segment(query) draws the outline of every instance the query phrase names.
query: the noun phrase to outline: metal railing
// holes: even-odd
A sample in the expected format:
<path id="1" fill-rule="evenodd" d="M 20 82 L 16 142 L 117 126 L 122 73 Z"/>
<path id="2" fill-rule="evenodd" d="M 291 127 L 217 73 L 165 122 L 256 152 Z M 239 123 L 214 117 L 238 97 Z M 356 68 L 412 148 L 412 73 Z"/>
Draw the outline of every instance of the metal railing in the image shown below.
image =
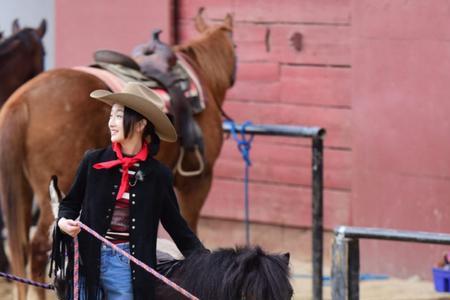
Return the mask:
<path id="1" fill-rule="evenodd" d="M 279 125 L 247 125 L 244 129 L 245 133 L 257 135 L 293 137 L 312 138 L 312 246 L 313 282 L 313 300 L 322 300 L 322 294 L 323 254 L 323 140 L 326 133 L 325 129 L 317 127 L 293 126 Z M 231 132 L 231 125 L 225 122 L 222 129 L 226 132 Z M 236 131 L 241 132 L 243 129 L 242 125 L 235 125 Z"/>
<path id="2" fill-rule="evenodd" d="M 371 239 L 422 243 L 450 245 L 450 234 L 428 232 L 396 230 L 392 229 L 373 228 L 340 226 L 335 229 L 335 237 L 332 250 L 332 300 L 359 300 L 359 274 L 360 262 L 359 239 Z"/>

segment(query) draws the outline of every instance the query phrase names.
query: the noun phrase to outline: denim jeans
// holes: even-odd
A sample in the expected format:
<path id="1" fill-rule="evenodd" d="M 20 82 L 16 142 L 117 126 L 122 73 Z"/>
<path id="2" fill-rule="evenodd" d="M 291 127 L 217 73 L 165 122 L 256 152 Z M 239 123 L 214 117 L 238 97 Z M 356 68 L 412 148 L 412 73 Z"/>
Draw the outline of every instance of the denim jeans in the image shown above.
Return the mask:
<path id="1" fill-rule="evenodd" d="M 133 300 L 133 295 L 132 280 L 131 275 L 130 262 L 128 258 L 109 247 L 102 245 L 101 252 L 100 284 L 107 300 Z M 129 243 L 116 244 L 117 246 L 129 254 Z"/>
<path id="2" fill-rule="evenodd" d="M 102 245 L 101 250 L 100 282 L 101 288 L 98 299 L 117 300 L 133 300 L 133 295 L 130 262 L 128 258 L 114 250 L 108 246 Z M 80 287 L 79 300 L 85 300 L 84 289 L 84 278 L 80 278 L 80 282 L 79 285 Z M 129 243 L 116 244 L 117 246 L 129 254 Z"/>

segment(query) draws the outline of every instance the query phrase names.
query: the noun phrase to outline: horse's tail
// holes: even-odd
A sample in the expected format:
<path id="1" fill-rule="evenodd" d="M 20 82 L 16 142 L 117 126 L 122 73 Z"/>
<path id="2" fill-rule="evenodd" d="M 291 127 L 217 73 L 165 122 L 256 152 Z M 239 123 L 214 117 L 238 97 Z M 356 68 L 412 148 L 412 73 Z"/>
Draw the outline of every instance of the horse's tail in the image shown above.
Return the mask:
<path id="1" fill-rule="evenodd" d="M 19 102 L 17 98 L 11 97 L 8 102 L 4 105 L 0 113 L 0 199 L 6 226 L 8 233 L 8 241 L 11 259 L 12 271 L 19 276 L 25 276 L 25 271 L 26 257 L 28 253 L 28 234 L 30 222 L 30 212 L 32 196 L 30 186 L 25 174 L 24 163 L 26 156 L 25 143 L 28 119 L 29 117 L 28 108 L 25 102 Z M 19 291 L 19 299 L 24 299 L 25 288 L 20 284 Z"/>

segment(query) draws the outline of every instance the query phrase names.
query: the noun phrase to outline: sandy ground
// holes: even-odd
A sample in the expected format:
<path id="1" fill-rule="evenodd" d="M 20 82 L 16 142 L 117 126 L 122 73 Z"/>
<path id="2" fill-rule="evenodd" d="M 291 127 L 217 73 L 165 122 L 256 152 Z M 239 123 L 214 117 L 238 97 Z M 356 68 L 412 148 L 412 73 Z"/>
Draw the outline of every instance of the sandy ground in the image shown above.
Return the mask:
<path id="1" fill-rule="evenodd" d="M 305 300 L 312 299 L 312 266 L 310 260 L 310 233 L 301 234 L 298 230 L 283 229 L 261 225 L 252 225 L 252 243 L 260 245 L 265 249 L 271 252 L 291 252 L 291 271 L 293 275 L 292 282 L 295 300 Z M 439 300 L 450 299 L 450 293 L 436 293 L 432 282 L 423 280 L 413 275 L 408 279 L 400 279 L 392 278 L 381 280 L 361 281 L 360 286 L 360 300 Z M 243 225 L 233 222 L 202 219 L 200 223 L 199 235 L 207 247 L 211 249 L 219 247 L 232 247 L 237 244 L 242 244 L 244 240 Z M 0 278 L 0 300 L 13 300 L 13 284 Z M 331 299 L 330 281 L 324 281 L 323 300 Z M 329 276 L 330 264 L 329 254 L 325 253 L 324 262 L 324 273 Z M 330 249 L 330 238 L 325 237 L 324 249 Z M 47 299 L 56 299 L 53 294 L 49 291 Z M 162 231 L 161 236 L 166 235 Z"/>

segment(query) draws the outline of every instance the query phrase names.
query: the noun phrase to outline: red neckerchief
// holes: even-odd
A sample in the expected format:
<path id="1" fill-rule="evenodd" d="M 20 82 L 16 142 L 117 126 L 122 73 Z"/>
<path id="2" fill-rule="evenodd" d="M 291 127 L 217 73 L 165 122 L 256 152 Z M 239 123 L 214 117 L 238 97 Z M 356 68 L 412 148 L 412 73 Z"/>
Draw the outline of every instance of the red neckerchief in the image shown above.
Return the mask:
<path id="1" fill-rule="evenodd" d="M 128 171 L 130 166 L 139 161 L 145 161 L 147 157 L 148 151 L 147 143 L 143 141 L 141 150 L 133 157 L 123 157 L 122 151 L 119 143 L 113 143 L 112 148 L 116 155 L 118 159 L 99 163 L 92 166 L 96 169 L 108 169 L 118 165 L 122 165 L 122 175 L 120 187 L 117 195 L 116 199 L 121 199 L 128 186 L 128 180 L 129 176 Z"/>

